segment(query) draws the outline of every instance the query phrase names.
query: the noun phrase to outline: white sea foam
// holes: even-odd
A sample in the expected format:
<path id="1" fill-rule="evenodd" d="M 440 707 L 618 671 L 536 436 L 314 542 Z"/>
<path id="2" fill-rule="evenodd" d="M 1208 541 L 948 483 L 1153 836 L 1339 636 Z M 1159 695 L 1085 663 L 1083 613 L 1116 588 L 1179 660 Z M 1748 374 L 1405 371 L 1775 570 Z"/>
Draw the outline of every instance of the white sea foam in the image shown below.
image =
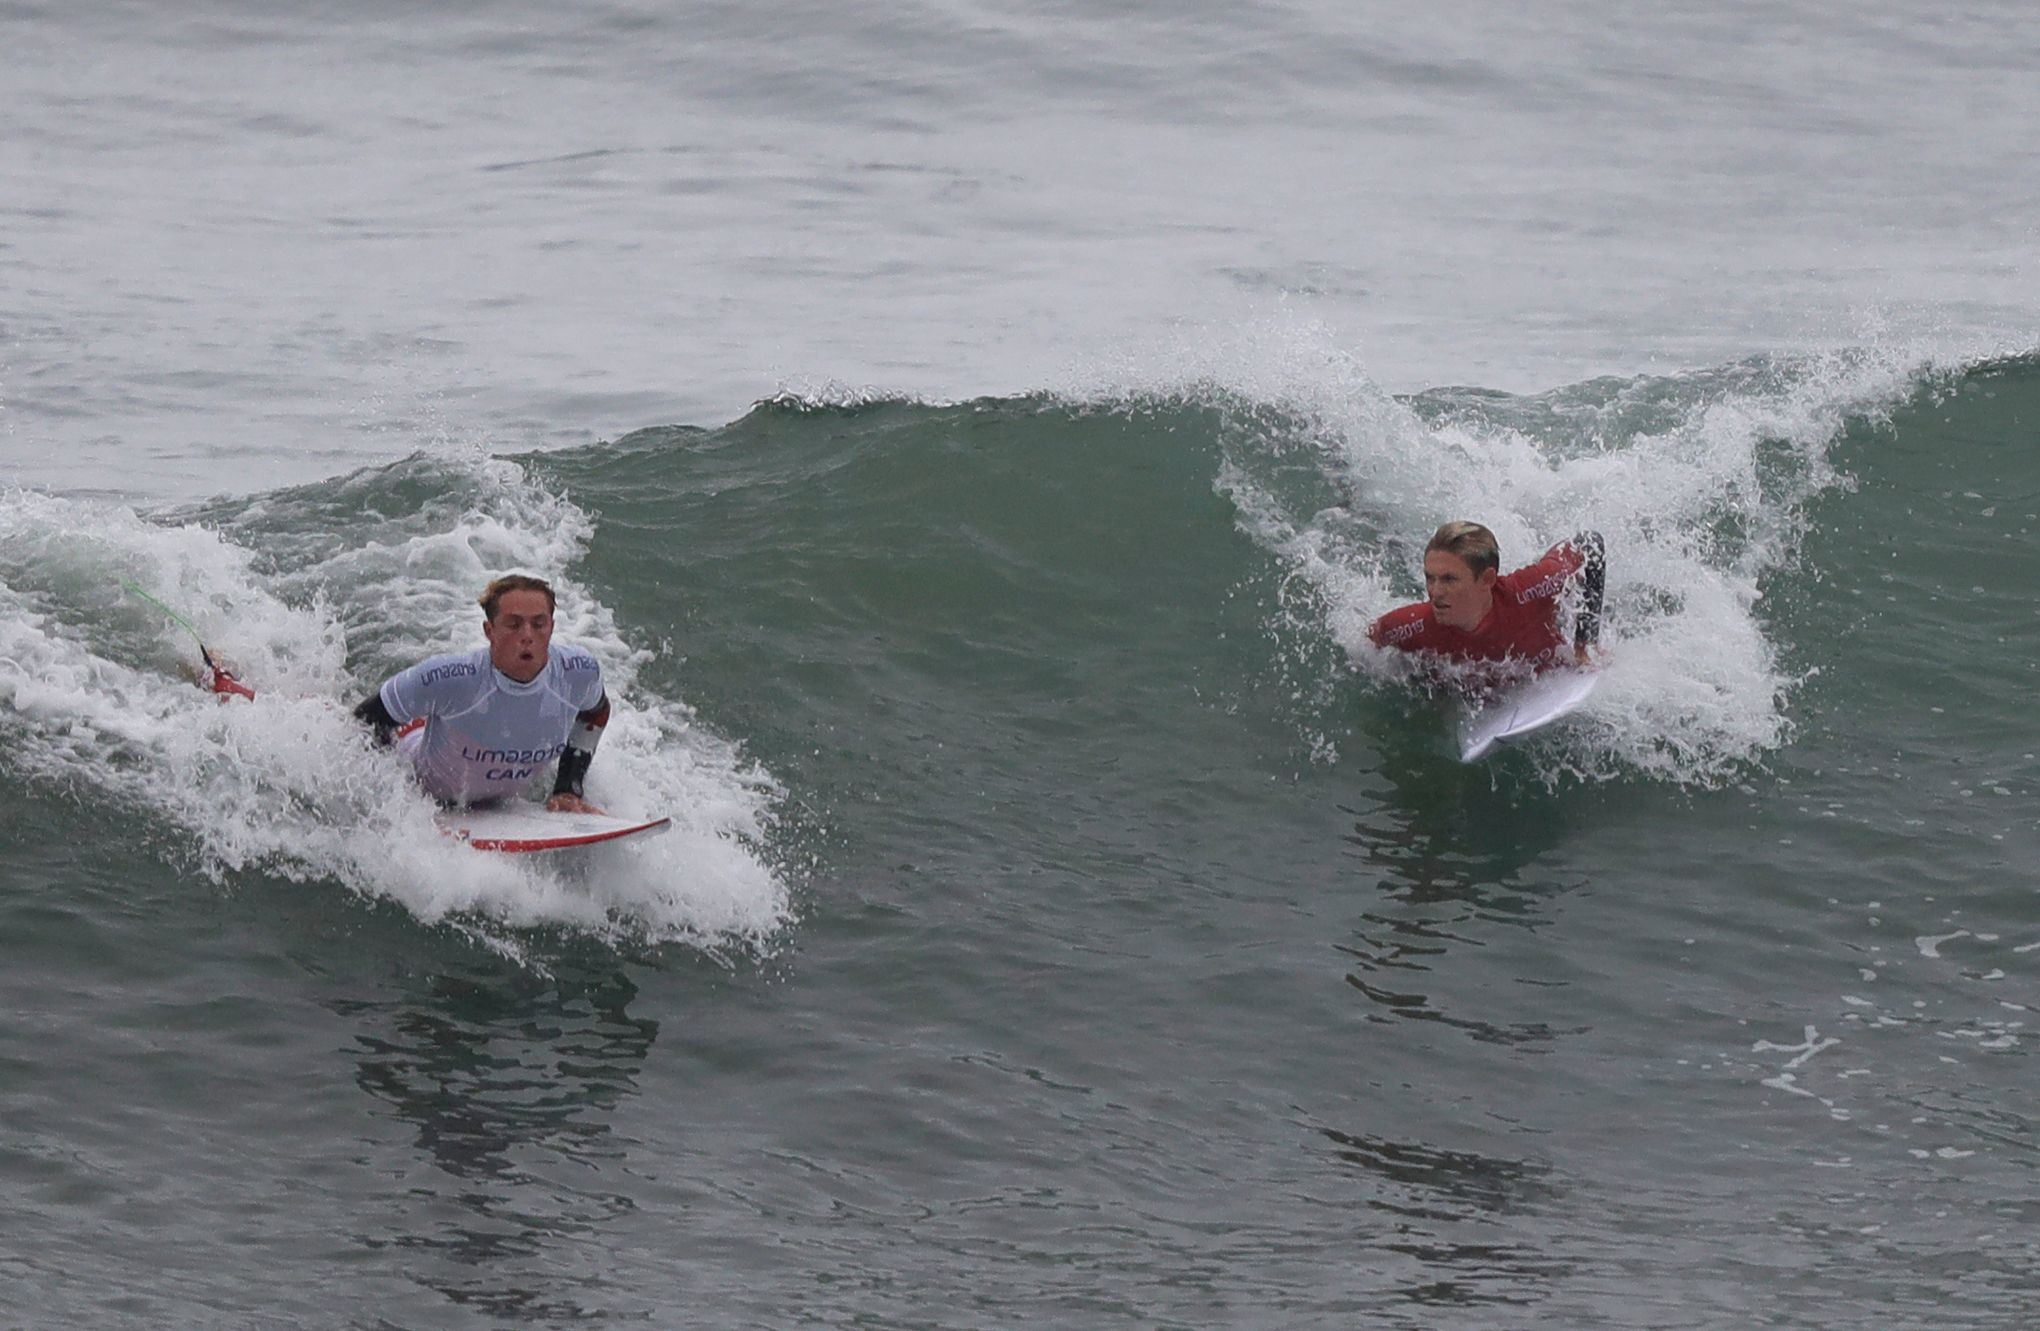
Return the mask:
<path id="1" fill-rule="evenodd" d="M 0 726 L 12 731 L 9 763 L 33 780 L 171 824 L 192 869 L 217 879 L 252 870 L 304 881 L 331 880 L 519 951 L 513 930 L 556 926 L 610 937 L 748 944 L 769 938 L 788 919 L 788 896 L 765 851 L 776 793 L 772 779 L 728 741 L 703 729 L 683 701 L 657 696 L 639 682 L 651 653 L 629 641 L 605 606 L 561 569 L 578 558 L 592 530 L 588 517 L 508 464 L 470 457 L 451 462 L 443 498 L 402 519 L 334 526 L 358 477 L 319 497 L 276 495 L 217 527 L 190 521 L 155 521 L 122 506 L 21 492 L 0 494 Z M 589 797 L 623 814 L 670 813 L 669 835 L 568 860 L 486 856 L 443 839 L 398 759 L 370 749 L 347 709 L 389 669 L 424 653 L 472 644 L 480 615 L 471 598 L 489 575 L 513 567 L 549 574 L 560 594 L 560 635 L 597 651 L 617 710 L 589 780 Z M 180 675 L 197 660 L 189 635 L 120 584 L 126 578 L 180 611 L 259 691 L 254 703 L 213 698 Z"/>

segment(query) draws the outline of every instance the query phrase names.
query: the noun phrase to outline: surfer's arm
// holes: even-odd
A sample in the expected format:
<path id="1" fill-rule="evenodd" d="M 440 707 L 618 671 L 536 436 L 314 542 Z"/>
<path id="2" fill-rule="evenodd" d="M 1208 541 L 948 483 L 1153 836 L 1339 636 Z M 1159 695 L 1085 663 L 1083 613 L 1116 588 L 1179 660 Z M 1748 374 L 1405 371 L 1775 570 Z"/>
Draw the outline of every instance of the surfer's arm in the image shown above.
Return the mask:
<path id="1" fill-rule="evenodd" d="M 478 665 L 471 654 L 444 654 L 423 660 L 389 677 L 354 709 L 354 715 L 371 729 L 375 745 L 386 748 L 408 728 L 448 709 L 449 700 L 457 707 L 473 703 L 472 686 L 483 666 Z"/>
<path id="2" fill-rule="evenodd" d="M 557 811 L 600 812 L 586 802 L 583 792 L 584 781 L 603 731 L 611 715 L 611 708 L 605 692 L 592 707 L 579 713 L 560 756 L 552 795 L 547 808 Z"/>
<path id="3" fill-rule="evenodd" d="M 1430 625 L 1429 603 L 1419 602 L 1400 607 L 1378 618 L 1367 630 L 1368 639 L 1377 648 L 1395 648 L 1407 653 L 1428 649 L 1427 632 Z"/>
<path id="4" fill-rule="evenodd" d="M 1588 649 L 1597 643 L 1600 630 L 1605 587 L 1605 549 L 1603 540 L 1599 532 L 1587 531 L 1574 536 L 1570 543 L 1583 559 L 1577 576 L 1580 582 L 1580 603 L 1575 623 L 1574 642 L 1577 657 L 1584 662 Z"/>
<path id="5" fill-rule="evenodd" d="M 390 712 L 379 691 L 372 694 L 353 709 L 353 715 L 371 729 L 373 743 L 378 747 L 389 747 L 400 722 Z"/>
<path id="6" fill-rule="evenodd" d="M 1574 657 L 1581 664 L 1586 664 L 1588 649 L 1598 641 L 1605 580 L 1605 548 L 1599 532 L 1584 531 L 1551 547 L 1538 561 L 1506 576 L 1497 586 L 1520 602 L 1544 602 L 1549 619 L 1552 649 L 1555 653 L 1564 641 L 1560 618 L 1565 595 L 1577 587 L 1577 611 L 1573 624 Z"/>

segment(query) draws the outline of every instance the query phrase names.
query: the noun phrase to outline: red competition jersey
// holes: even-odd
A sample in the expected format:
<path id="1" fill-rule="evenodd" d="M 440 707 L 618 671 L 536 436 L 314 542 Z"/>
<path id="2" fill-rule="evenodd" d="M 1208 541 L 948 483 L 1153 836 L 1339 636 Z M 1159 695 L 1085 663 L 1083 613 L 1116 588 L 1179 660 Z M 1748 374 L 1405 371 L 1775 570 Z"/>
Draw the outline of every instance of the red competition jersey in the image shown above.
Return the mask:
<path id="1" fill-rule="evenodd" d="M 1471 632 L 1436 623 L 1434 607 L 1427 601 L 1401 607 L 1379 618 L 1367 631 L 1373 644 L 1409 652 L 1429 652 L 1457 661 L 1497 661 L 1511 658 L 1540 660 L 1568 645 L 1557 623 L 1558 600 L 1572 577 L 1585 565 L 1585 555 L 1569 541 L 1554 546 L 1536 562 L 1496 579 L 1492 609 Z"/>

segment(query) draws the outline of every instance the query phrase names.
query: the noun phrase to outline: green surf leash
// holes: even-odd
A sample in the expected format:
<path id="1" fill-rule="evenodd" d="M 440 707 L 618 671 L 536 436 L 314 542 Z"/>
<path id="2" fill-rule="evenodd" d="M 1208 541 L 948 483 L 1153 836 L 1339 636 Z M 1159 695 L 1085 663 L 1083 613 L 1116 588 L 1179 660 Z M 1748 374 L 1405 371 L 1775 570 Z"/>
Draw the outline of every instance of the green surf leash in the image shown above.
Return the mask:
<path id="1" fill-rule="evenodd" d="M 154 606 L 176 623 L 188 631 L 199 644 L 202 653 L 205 650 L 201 634 L 197 628 L 185 617 L 132 581 L 124 579 L 120 582 L 127 590 Z"/>
<path id="2" fill-rule="evenodd" d="M 155 607 L 190 634 L 196 643 L 203 662 L 213 675 L 212 691 L 217 694 L 242 696 L 252 700 L 255 696 L 253 691 L 241 683 L 228 671 L 219 665 L 208 649 L 199 630 L 184 616 L 130 580 L 121 579 L 122 586 L 132 593 Z"/>

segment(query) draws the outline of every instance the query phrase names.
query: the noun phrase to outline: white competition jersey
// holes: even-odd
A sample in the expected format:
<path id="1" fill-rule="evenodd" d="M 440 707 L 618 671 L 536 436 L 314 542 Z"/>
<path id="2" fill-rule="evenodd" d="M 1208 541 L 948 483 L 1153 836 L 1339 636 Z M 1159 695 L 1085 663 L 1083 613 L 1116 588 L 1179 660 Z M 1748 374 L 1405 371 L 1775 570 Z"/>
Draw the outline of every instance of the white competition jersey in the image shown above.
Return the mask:
<path id="1" fill-rule="evenodd" d="M 423 720 L 422 728 L 402 735 L 397 747 L 414 762 L 422 785 L 437 798 L 466 803 L 513 795 L 560 756 L 577 714 L 594 707 L 604 694 L 597 658 L 582 648 L 552 643 L 546 667 L 529 683 L 519 684 L 493 667 L 488 647 L 429 658 L 388 679 L 379 689 L 383 705 L 401 726 Z"/>

